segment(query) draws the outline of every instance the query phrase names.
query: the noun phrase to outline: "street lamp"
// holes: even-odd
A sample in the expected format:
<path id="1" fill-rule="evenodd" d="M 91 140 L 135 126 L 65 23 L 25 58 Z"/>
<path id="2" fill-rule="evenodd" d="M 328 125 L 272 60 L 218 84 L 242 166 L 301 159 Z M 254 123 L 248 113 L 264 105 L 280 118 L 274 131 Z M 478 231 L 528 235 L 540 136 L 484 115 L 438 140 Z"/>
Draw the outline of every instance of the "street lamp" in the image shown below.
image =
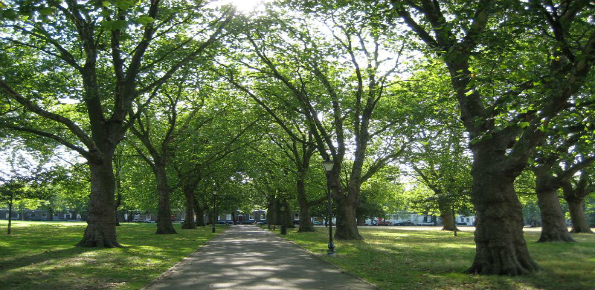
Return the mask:
<path id="1" fill-rule="evenodd" d="M 212 233 L 216 233 L 215 224 L 217 222 L 218 216 L 217 218 L 216 203 L 216 199 L 217 191 L 215 188 L 213 191 L 213 209 L 214 213 L 212 225 Z"/>
<path id="2" fill-rule="evenodd" d="M 331 256 L 335 256 L 335 247 L 333 242 L 332 225 L 332 206 L 331 191 L 331 187 L 330 172 L 333 170 L 334 162 L 328 159 L 322 162 L 326 174 L 327 184 L 327 202 L 328 206 L 327 219 L 329 226 L 329 239 L 327 255 Z"/>

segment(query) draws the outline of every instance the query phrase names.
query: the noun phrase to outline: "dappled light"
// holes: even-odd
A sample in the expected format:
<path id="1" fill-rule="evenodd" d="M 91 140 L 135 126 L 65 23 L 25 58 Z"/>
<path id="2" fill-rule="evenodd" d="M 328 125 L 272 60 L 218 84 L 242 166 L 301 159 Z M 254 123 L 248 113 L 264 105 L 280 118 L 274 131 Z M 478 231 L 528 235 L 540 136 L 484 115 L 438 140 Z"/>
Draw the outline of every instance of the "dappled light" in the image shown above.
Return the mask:
<path id="1" fill-rule="evenodd" d="M 119 228 L 119 233 L 122 237 L 124 248 L 110 249 L 84 248 L 74 247 L 84 229 L 79 223 L 47 226 L 43 223 L 16 221 L 15 232 L 12 236 L 0 239 L 0 285 L 10 285 L 10 289 L 30 289 L 31 285 L 43 285 L 54 288 L 71 289 L 75 285 L 79 288 L 103 288 L 112 285 L 128 289 L 141 287 L 155 278 L 161 273 L 205 243 L 214 236 L 208 229 L 181 232 L 174 241 L 173 236 L 162 237 L 154 234 L 154 224 L 125 224 Z"/>
<path id="2" fill-rule="evenodd" d="M 204 287 L 210 289 L 262 289 L 263 285 L 272 289 L 316 289 L 322 280 L 334 287 L 346 287 L 350 289 L 362 289 L 369 286 L 357 280 L 341 276 L 341 271 L 334 267 L 320 267 L 319 262 L 316 257 L 298 249 L 293 245 L 269 232 L 253 226 L 234 226 L 219 237 L 185 259 L 183 263 L 170 270 L 166 275 L 152 285 L 147 289 L 173 289 L 190 288 L 195 289 Z"/>
<path id="3" fill-rule="evenodd" d="M 475 253 L 475 245 L 473 241 L 473 233 L 469 231 L 461 232 L 455 238 L 452 233 L 433 230 L 427 232 L 424 227 L 409 227 L 405 229 L 397 229 L 384 227 L 362 228 L 363 241 L 336 241 L 338 257 L 330 259 L 324 255 L 323 247 L 327 239 L 326 233 L 302 233 L 292 232 L 286 237 L 328 261 L 377 285 L 382 289 L 536 289 L 588 289 L 595 286 L 591 278 L 595 270 L 595 259 L 589 258 L 595 255 L 595 235 L 574 235 L 578 243 L 566 243 L 546 244 L 534 242 L 539 232 L 528 232 L 525 237 L 529 245 L 529 249 L 543 268 L 543 271 L 523 278 L 517 277 L 512 278 L 468 275 L 463 273 Z"/>

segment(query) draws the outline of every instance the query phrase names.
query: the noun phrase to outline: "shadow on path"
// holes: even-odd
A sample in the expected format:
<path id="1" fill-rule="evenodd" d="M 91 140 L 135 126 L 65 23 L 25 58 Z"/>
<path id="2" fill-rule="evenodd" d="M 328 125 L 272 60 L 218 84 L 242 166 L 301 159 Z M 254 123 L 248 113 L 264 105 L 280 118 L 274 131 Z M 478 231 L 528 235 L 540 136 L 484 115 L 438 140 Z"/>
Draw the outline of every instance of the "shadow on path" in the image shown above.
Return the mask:
<path id="1" fill-rule="evenodd" d="M 322 289 L 326 288 L 337 289 L 378 289 L 309 254 L 292 243 L 282 239 L 274 234 L 254 226 L 243 226 L 234 226 L 223 233 L 162 276 L 144 289 L 278 289 Z"/>

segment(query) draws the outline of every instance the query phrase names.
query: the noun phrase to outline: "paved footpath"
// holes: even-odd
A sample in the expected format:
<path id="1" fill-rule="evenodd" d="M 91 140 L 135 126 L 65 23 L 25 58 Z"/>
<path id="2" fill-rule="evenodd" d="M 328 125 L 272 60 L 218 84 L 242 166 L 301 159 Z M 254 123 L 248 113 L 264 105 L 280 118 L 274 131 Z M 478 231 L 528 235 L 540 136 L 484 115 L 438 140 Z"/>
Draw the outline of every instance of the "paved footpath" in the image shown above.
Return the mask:
<path id="1" fill-rule="evenodd" d="M 256 226 L 233 226 L 204 246 L 145 288 L 150 290 L 159 289 L 287 289 L 379 289 L 374 286 L 343 272 L 338 268 L 327 263 L 300 248 L 296 245 Z"/>

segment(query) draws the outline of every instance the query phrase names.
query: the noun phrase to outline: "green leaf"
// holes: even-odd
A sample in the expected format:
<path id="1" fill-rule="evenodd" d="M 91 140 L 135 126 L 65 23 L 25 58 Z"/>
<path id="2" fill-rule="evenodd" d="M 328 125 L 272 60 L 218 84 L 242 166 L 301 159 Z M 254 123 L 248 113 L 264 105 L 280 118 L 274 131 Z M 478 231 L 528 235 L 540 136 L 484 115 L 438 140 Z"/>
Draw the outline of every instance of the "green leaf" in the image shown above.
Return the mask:
<path id="1" fill-rule="evenodd" d="M 128 23 L 124 20 L 118 20 L 114 21 L 103 21 L 101 24 L 101 25 L 104 29 L 111 30 L 123 30 L 127 27 Z"/>
<path id="2" fill-rule="evenodd" d="M 151 23 L 155 21 L 156 20 L 149 16 L 139 16 L 141 17 L 137 18 L 137 23 L 144 25 Z"/>
<path id="3" fill-rule="evenodd" d="M 521 122 L 520 125 L 521 128 L 524 128 L 530 125 L 530 123 L 528 122 Z"/>
<path id="4" fill-rule="evenodd" d="M 133 0 L 114 0 L 113 2 L 119 9 L 126 10 L 135 5 L 135 1 Z"/>
<path id="5" fill-rule="evenodd" d="M 54 14 L 55 10 L 56 9 L 50 8 L 44 8 L 40 10 L 41 15 L 44 16 L 48 16 Z"/>

